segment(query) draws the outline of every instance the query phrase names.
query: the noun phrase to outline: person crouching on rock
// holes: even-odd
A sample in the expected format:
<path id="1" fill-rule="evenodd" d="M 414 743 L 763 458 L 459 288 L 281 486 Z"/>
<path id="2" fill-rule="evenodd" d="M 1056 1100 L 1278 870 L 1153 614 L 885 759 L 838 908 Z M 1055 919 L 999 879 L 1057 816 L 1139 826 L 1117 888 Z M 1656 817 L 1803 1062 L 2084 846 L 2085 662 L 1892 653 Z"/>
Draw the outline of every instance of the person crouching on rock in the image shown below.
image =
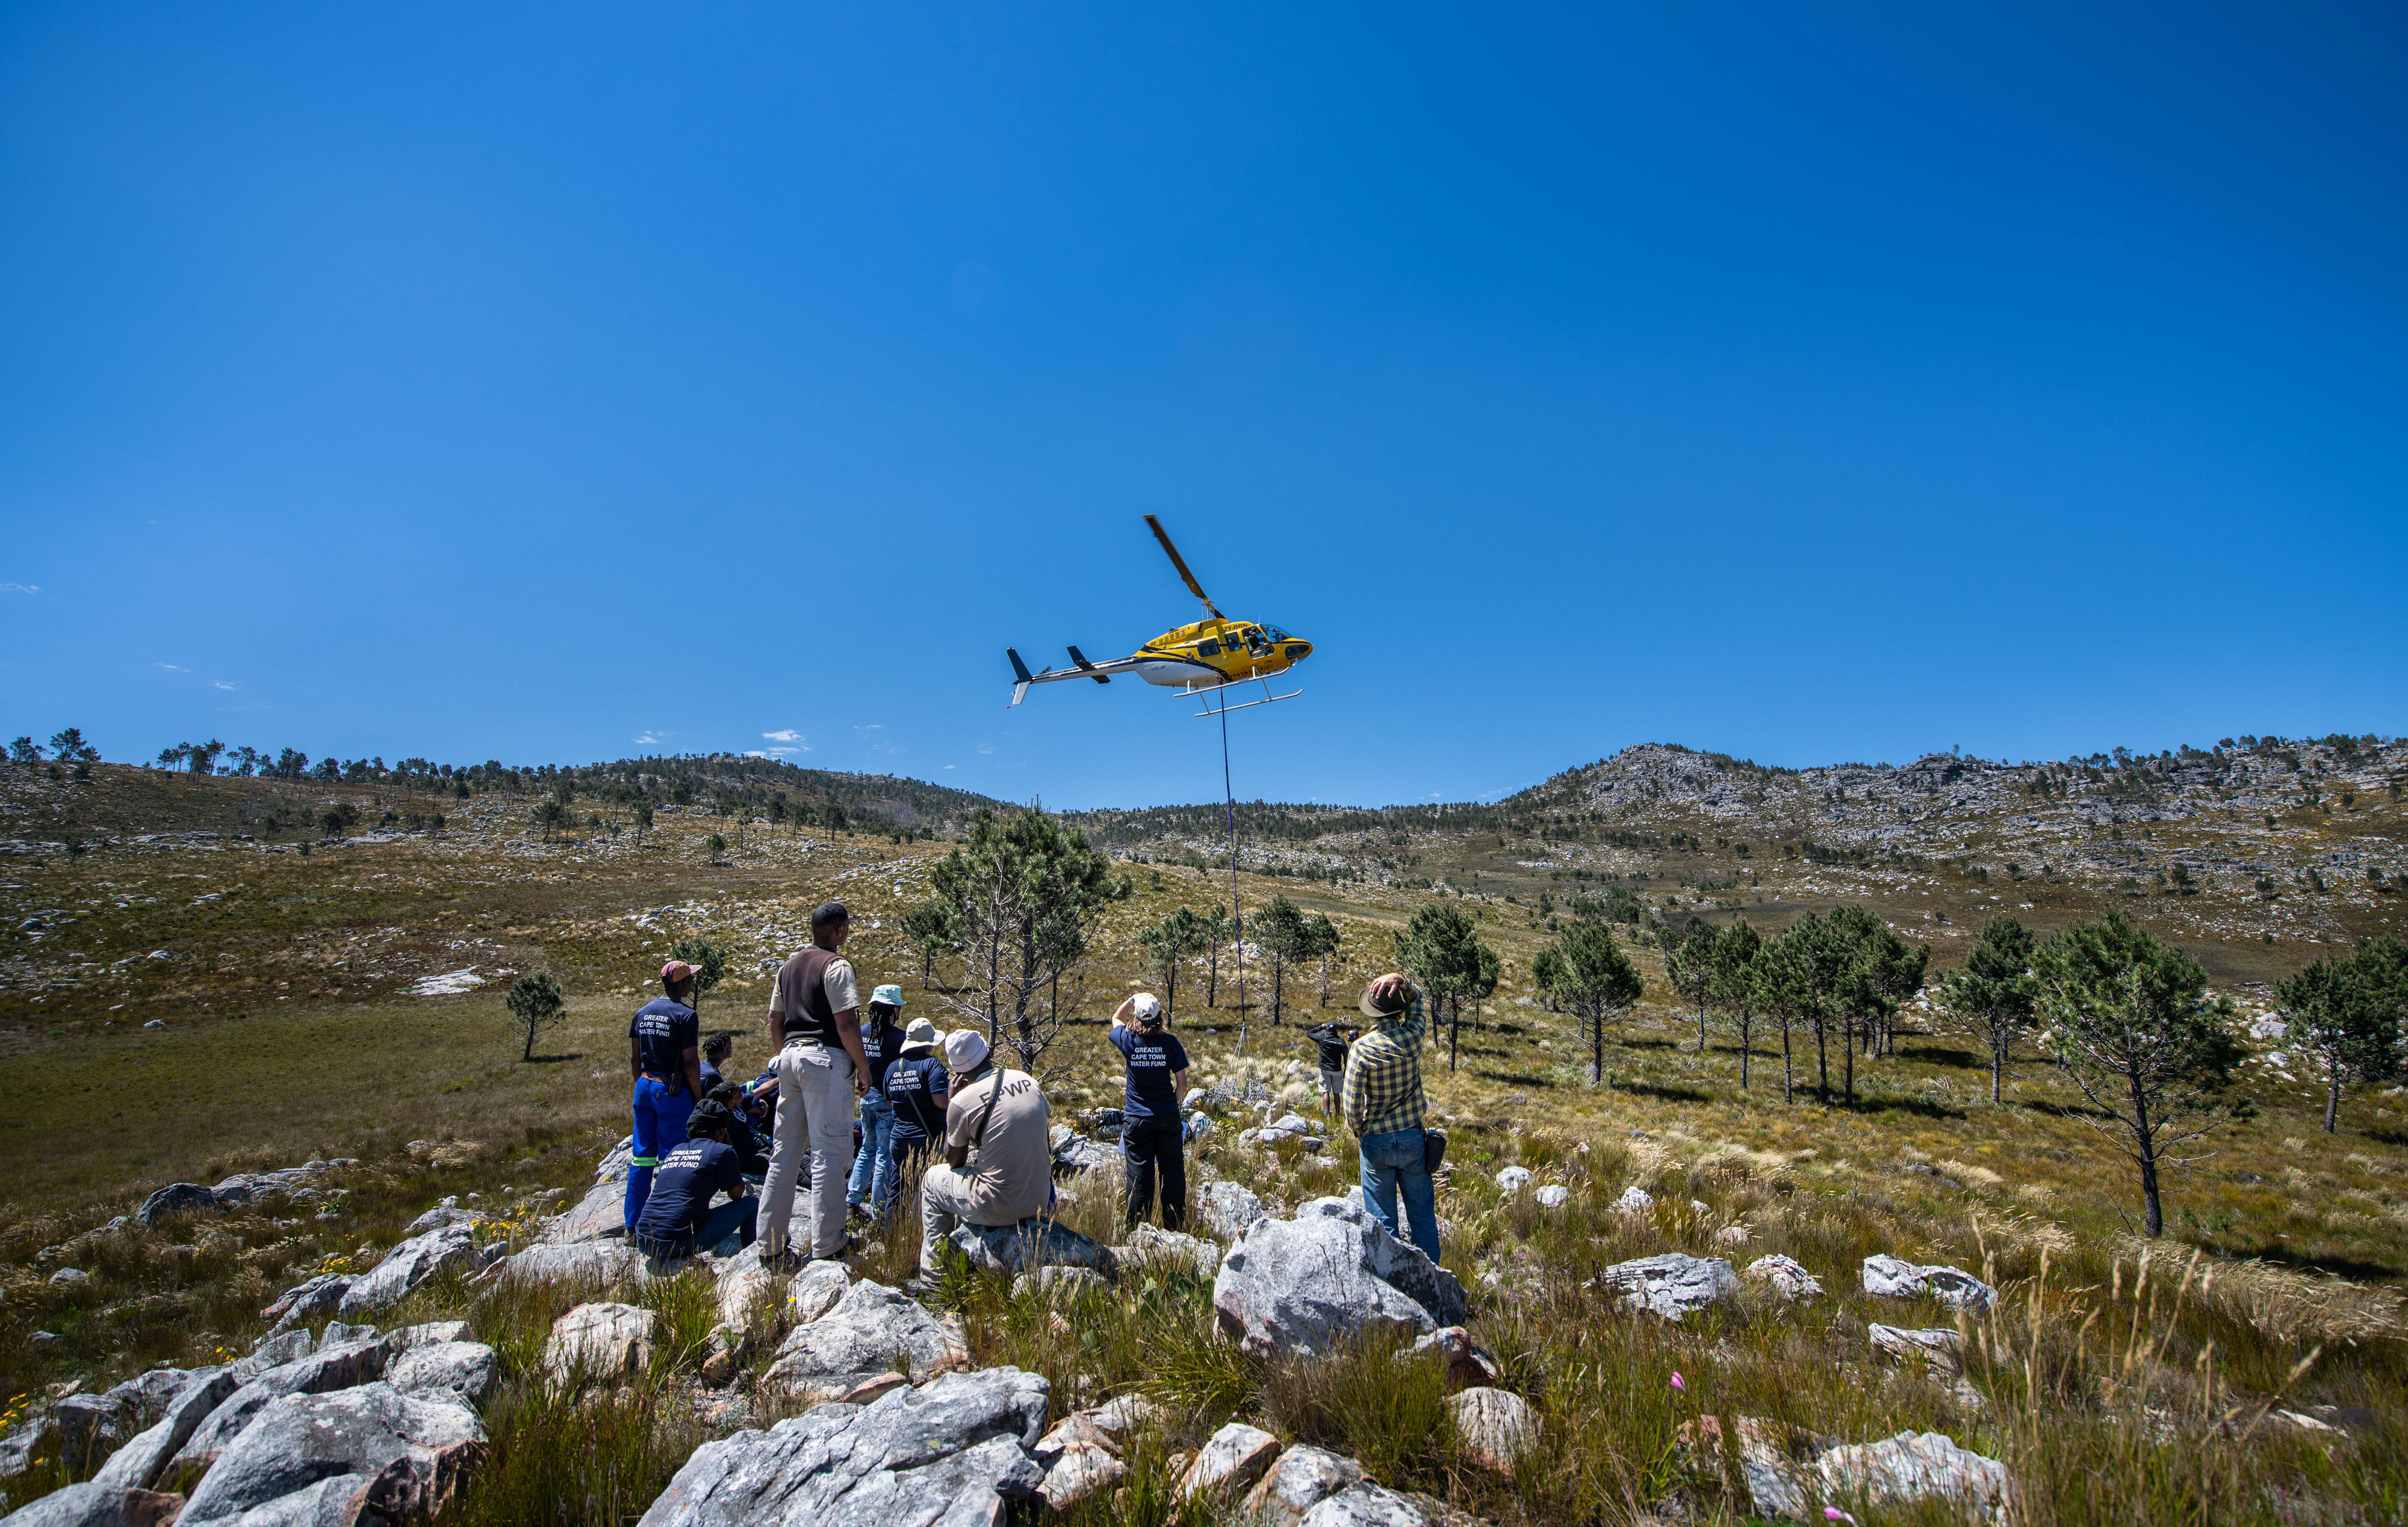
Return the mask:
<path id="1" fill-rule="evenodd" d="M 1186 1207 L 1182 1126 L 1178 1104 L 1185 1085 L 1188 1060 L 1179 1039 L 1168 1031 L 1161 1002 L 1148 992 L 1126 999 L 1111 1019 L 1106 1037 L 1125 1059 L 1126 1073 L 1122 1142 L 1126 1164 L 1126 1228 L 1133 1228 L 1150 1216 L 1159 1177 L 1164 1228 L 1176 1232 L 1183 1228 Z"/>
<path id="2" fill-rule="evenodd" d="M 732 1231 L 746 1246 L 754 1241 L 759 1200 L 747 1192 L 739 1159 L 729 1139 L 737 1120 L 721 1102 L 708 1099 L 695 1108 L 686 1122 L 686 1138 L 663 1159 L 634 1241 L 657 1270 L 660 1265 L 716 1246 Z M 732 1201 L 714 1208 L 709 1206 L 715 1193 L 724 1191 Z"/>
<path id="3" fill-rule="evenodd" d="M 896 1059 L 885 1070 L 885 1094 L 891 1109 L 889 1193 L 880 1213 L 890 1214 L 911 1180 L 911 1174 L 920 1170 L 931 1143 L 944 1133 L 951 1082 L 945 1060 L 939 1052 L 945 1037 L 927 1018 L 914 1018 L 904 1031 Z"/>
<path id="4" fill-rule="evenodd" d="M 1365 1205 L 1392 1235 L 1404 1238 L 1398 1211 L 1400 1195 L 1411 1241 L 1436 1262 L 1440 1256 L 1433 1181 L 1427 1167 L 1420 1049 L 1426 1030 L 1421 992 L 1403 975 L 1394 972 L 1378 977 L 1364 992 L 1359 1010 L 1376 1025 L 1352 1046 L 1343 1080 L 1341 1103 L 1344 1123 L 1357 1136 Z"/>
<path id="5" fill-rule="evenodd" d="M 944 1130 L 944 1164 L 929 1167 L 923 1175 L 921 1192 L 923 1234 L 920 1256 L 921 1278 L 931 1283 L 942 1275 L 941 1250 L 956 1226 L 1010 1227 L 1043 1212 L 1051 1200 L 1050 1108 L 1038 1083 L 1028 1074 L 994 1064 L 985 1040 L 971 1030 L 956 1030 L 944 1042 L 945 1059 L 953 1075 Z"/>
<path id="6" fill-rule="evenodd" d="M 642 1217 L 653 1178 L 665 1152 L 684 1140 L 687 1117 L 703 1095 L 698 1051 L 698 1021 L 692 1002 L 696 971 L 688 962 L 672 959 L 659 972 L 665 993 L 634 1014 L 629 1030 L 633 1073 L 633 1153 L 624 1198 L 624 1223 L 631 1235 Z"/>

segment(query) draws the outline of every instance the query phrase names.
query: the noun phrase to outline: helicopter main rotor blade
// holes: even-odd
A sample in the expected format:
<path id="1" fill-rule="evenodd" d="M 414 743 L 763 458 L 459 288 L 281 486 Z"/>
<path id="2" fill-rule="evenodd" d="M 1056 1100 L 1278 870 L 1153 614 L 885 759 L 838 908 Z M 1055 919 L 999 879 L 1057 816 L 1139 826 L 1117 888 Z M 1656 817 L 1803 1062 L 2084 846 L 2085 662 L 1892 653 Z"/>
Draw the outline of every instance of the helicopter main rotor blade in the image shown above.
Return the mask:
<path id="1" fill-rule="evenodd" d="M 1191 592 L 1202 602 L 1207 612 L 1216 618 L 1225 618 L 1213 604 L 1182 557 L 1157 518 L 1150 513 L 1143 517 Z"/>

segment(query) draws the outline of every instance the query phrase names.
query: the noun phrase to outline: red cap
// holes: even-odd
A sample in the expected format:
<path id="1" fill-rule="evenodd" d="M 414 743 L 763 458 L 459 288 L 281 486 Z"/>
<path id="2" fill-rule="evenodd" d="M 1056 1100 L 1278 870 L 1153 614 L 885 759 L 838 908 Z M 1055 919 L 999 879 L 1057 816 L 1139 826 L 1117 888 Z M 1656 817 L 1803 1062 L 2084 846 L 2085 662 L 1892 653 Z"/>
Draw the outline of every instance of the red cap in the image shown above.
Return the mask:
<path id="1" fill-rule="evenodd" d="M 659 978 L 666 984 L 673 984 L 686 980 L 696 974 L 695 968 L 683 960 L 672 959 L 662 967 Z"/>

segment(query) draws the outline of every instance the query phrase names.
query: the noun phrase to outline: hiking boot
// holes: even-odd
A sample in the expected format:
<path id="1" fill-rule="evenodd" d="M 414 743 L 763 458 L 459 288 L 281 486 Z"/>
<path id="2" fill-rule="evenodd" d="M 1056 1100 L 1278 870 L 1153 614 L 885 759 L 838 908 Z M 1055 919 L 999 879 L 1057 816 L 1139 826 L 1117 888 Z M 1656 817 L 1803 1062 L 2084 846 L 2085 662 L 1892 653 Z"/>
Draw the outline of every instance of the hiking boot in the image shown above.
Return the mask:
<path id="1" fill-rule="evenodd" d="M 772 1274 L 795 1275 L 798 1273 L 809 1260 L 791 1246 L 775 1253 L 763 1253 L 760 1259 L 762 1266 Z"/>

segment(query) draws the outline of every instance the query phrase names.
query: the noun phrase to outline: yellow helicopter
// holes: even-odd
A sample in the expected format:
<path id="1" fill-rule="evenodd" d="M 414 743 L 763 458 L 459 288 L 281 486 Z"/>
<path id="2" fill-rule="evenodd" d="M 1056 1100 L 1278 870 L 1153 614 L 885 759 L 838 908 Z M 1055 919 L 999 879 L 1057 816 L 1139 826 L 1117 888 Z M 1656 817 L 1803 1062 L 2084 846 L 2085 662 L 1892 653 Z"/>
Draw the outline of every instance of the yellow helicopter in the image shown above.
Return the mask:
<path id="1" fill-rule="evenodd" d="M 1226 619 L 1205 593 L 1154 515 L 1143 517 L 1189 589 L 1201 602 L 1207 618 L 1163 633 L 1128 656 L 1098 663 L 1088 660 L 1075 644 L 1067 648 L 1074 667 L 1030 671 L 1014 649 L 1006 648 L 1016 677 L 1010 706 L 1019 705 L 1032 684 L 1083 679 L 1105 684 L 1113 675 L 1132 673 L 1150 684 L 1179 688 L 1193 696 L 1210 696 L 1239 684 L 1262 682 L 1266 698 L 1237 704 L 1212 704 L 1197 714 L 1208 716 L 1297 697 L 1302 690 L 1272 695 L 1268 681 L 1312 654 L 1312 644 L 1270 625 Z"/>

